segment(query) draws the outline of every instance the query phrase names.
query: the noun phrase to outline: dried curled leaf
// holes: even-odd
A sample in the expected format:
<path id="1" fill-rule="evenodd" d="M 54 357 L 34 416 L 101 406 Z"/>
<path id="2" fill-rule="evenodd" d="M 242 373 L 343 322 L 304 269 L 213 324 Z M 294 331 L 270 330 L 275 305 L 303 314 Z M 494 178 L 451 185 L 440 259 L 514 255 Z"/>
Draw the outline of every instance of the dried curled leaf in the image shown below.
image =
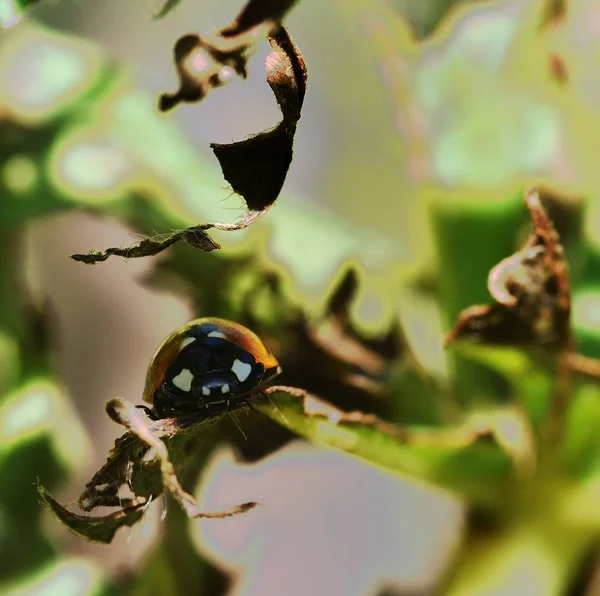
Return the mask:
<path id="1" fill-rule="evenodd" d="M 188 34 L 178 40 L 174 49 L 174 58 L 180 83 L 178 91 L 172 94 L 163 94 L 159 101 L 159 110 L 164 111 L 171 110 L 181 103 L 197 102 L 202 100 L 210 90 L 224 85 L 231 81 L 235 74 L 245 79 L 247 75 L 247 62 L 258 41 L 276 29 L 286 13 L 291 9 L 296 0 L 249 0 L 231 24 L 219 30 L 204 35 Z M 158 16 L 162 16 L 177 5 L 180 0 L 170 0 L 163 8 Z"/>
<path id="2" fill-rule="evenodd" d="M 488 289 L 496 301 L 493 305 L 478 305 L 467 308 L 462 312 L 447 339 L 447 344 L 458 339 L 468 339 L 472 341 L 504 345 L 541 345 L 551 349 L 562 348 L 570 343 L 570 285 L 566 260 L 557 234 L 540 201 L 537 190 L 527 192 L 525 199 L 533 224 L 533 231 L 522 249 L 493 268 L 488 279 Z"/>
<path id="3" fill-rule="evenodd" d="M 202 511 L 190 494 L 185 491 L 178 479 L 175 468 L 183 469 L 192 454 L 198 458 L 197 447 L 200 439 L 210 428 L 219 425 L 219 420 L 194 417 L 172 418 L 150 421 L 132 404 L 122 399 L 113 399 L 107 405 L 107 412 L 111 418 L 128 429 L 127 433 L 118 439 L 105 464 L 88 483 L 77 501 L 80 508 L 87 513 L 101 507 L 115 508 L 113 512 L 100 516 L 91 516 L 74 513 L 57 503 L 43 487 L 38 488 L 43 501 L 66 527 L 84 539 L 94 542 L 109 543 L 118 529 L 125 525 L 131 526 L 140 520 L 147 507 L 167 489 L 178 502 L 189 517 L 218 519 L 244 513 L 255 507 L 257 503 L 249 502 L 216 512 Z M 125 488 L 132 496 L 121 496 Z"/>
<path id="4" fill-rule="evenodd" d="M 141 503 L 120 509 L 105 516 L 90 516 L 73 513 L 58 503 L 42 485 L 38 485 L 38 492 L 43 504 L 48 507 L 59 521 L 77 535 L 91 542 L 106 544 L 110 543 L 118 529 L 124 526 L 131 526 L 141 520 L 147 503 Z"/>
<path id="5" fill-rule="evenodd" d="M 91 251 L 86 254 L 75 254 L 70 257 L 74 260 L 88 264 L 94 264 L 105 261 L 111 256 L 120 256 L 126 259 L 153 256 L 163 251 L 174 244 L 182 240 L 196 248 L 199 248 L 205 252 L 209 252 L 213 250 L 220 249 L 220 245 L 205 232 L 212 227 L 210 224 L 193 226 L 166 236 L 167 237 L 147 238 L 136 244 L 129 247 L 120 247 L 109 248 L 103 251 Z"/>
<path id="6" fill-rule="evenodd" d="M 281 190 L 292 160 L 294 135 L 300 115 L 306 89 L 306 67 L 301 55 L 285 28 L 281 26 L 268 38 L 273 50 L 266 59 L 267 81 L 272 89 L 282 113 L 283 119 L 275 127 L 243 140 L 229 144 L 212 143 L 211 147 L 220 163 L 224 176 L 235 192 L 242 195 L 249 209 L 240 222 L 233 224 L 214 224 L 216 228 L 224 230 L 239 229 L 250 224 L 265 212 L 276 200 Z"/>
<path id="7" fill-rule="evenodd" d="M 220 164 L 225 178 L 235 192 L 242 196 L 247 206 L 247 212 L 235 223 L 212 223 L 196 225 L 166 236 L 146 239 L 129 247 L 111 248 L 101 251 L 71 255 L 74 260 L 88 264 L 93 264 L 107 260 L 111 256 L 135 258 L 155 255 L 182 240 L 206 252 L 221 248 L 206 232 L 211 229 L 230 231 L 240 230 L 250 225 L 265 213 L 275 202 L 283 186 L 293 156 L 293 141 L 306 90 L 307 73 L 305 64 L 299 51 L 284 26 L 270 24 L 266 31 L 272 50 L 266 60 L 266 78 L 275 96 L 282 113 L 282 119 L 275 127 L 243 140 L 229 144 L 210 144 Z M 187 73 L 182 80 L 182 87 L 176 95 L 162 101 L 170 102 L 189 101 L 199 101 L 205 94 L 203 84 L 190 86 Z M 179 41 L 175 51 L 178 63 L 186 61 L 200 42 L 199 36 L 187 35 Z M 219 60 L 227 62 L 234 69 L 245 69 L 245 62 L 240 62 L 236 53 L 231 56 L 219 54 Z"/>
<path id="8" fill-rule="evenodd" d="M 170 460 L 166 445 L 151 429 L 134 405 L 119 399 L 113 399 L 107 405 L 107 411 L 112 419 L 127 428 L 153 450 L 159 463 L 163 484 L 171 493 L 191 518 L 223 518 L 246 512 L 258 504 L 250 501 L 227 510 L 216 512 L 203 512 L 196 503 L 194 498 L 184 490 L 176 476 L 173 464 Z M 178 420 L 170 423 L 185 429 L 185 423 Z"/>

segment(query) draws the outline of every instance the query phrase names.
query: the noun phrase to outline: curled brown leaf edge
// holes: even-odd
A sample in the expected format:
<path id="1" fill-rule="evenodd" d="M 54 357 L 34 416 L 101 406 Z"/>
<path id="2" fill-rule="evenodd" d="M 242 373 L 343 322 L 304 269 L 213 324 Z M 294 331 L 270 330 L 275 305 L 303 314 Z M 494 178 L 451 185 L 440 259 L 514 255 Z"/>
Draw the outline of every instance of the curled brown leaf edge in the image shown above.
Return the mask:
<path id="1" fill-rule="evenodd" d="M 570 321 L 571 297 L 568 267 L 557 233 L 541 203 L 537 189 L 525 192 L 525 203 L 529 211 L 533 226 L 531 234 L 521 249 L 495 266 L 488 275 L 488 289 L 495 301 L 491 304 L 470 306 L 461 312 L 445 341 L 446 347 L 457 340 L 468 339 L 472 341 L 491 344 L 524 346 L 541 345 L 550 350 L 561 350 L 571 345 Z"/>
<path id="2" fill-rule="evenodd" d="M 524 198 L 533 226 L 530 236 L 519 251 L 502 261 L 491 270 L 488 279 L 488 289 L 495 301 L 491 304 L 470 306 L 461 312 L 445 341 L 446 347 L 459 340 L 467 340 L 482 344 L 505 345 L 526 349 L 542 350 L 554 359 L 556 376 L 554 394 L 550 407 L 545 434 L 547 443 L 557 445 L 562 431 L 572 385 L 572 372 L 587 377 L 600 378 L 600 360 L 577 353 L 572 335 L 570 322 L 571 306 L 571 289 L 567 261 L 558 235 L 540 200 L 539 192 L 536 188 L 526 191 Z"/>
<path id="3" fill-rule="evenodd" d="M 192 76 L 187 63 L 193 53 L 199 51 L 207 52 L 211 60 L 221 67 L 232 67 L 241 76 L 245 76 L 247 52 L 264 33 L 273 49 L 265 61 L 266 79 L 272 90 L 282 114 L 282 120 L 275 126 L 243 140 L 228 144 L 211 143 L 211 147 L 220 164 L 225 178 L 233 190 L 245 200 L 247 210 L 235 224 L 218 222 L 194 225 L 171 234 L 147 238 L 128 247 L 113 247 L 101 251 L 93 250 L 86 254 L 70 255 L 73 260 L 87 264 L 98 264 L 113 256 L 129 259 L 156 255 L 178 242 L 183 241 L 206 252 L 220 249 L 220 245 L 208 235 L 208 230 L 235 231 L 248 227 L 268 211 L 280 194 L 292 160 L 294 138 L 306 90 L 307 70 L 301 54 L 287 30 L 279 21 L 267 20 L 256 23 L 246 15 L 243 10 L 233 24 L 215 34 L 213 42 L 195 35 L 182 37 L 176 45 L 174 54 L 180 77 L 181 88 L 176 94 L 163 96 L 160 109 L 167 110 L 184 101 L 199 101 L 205 96 L 206 86 L 217 87 L 215 75 Z"/>

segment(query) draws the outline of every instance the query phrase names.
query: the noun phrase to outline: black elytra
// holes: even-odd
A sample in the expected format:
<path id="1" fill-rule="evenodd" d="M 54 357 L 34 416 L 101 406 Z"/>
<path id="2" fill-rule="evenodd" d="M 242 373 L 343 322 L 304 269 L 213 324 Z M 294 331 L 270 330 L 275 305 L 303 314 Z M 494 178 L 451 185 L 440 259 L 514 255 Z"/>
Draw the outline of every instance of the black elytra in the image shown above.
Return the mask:
<path id="1" fill-rule="evenodd" d="M 174 417 L 198 413 L 207 416 L 213 416 L 240 406 L 246 403 L 248 395 L 278 374 L 281 370 L 277 361 L 255 334 L 239 324 L 221 319 L 205 318 L 187 324 L 169 336 L 157 351 L 149 368 L 144 399 L 153 404 L 153 413 L 157 418 Z"/>

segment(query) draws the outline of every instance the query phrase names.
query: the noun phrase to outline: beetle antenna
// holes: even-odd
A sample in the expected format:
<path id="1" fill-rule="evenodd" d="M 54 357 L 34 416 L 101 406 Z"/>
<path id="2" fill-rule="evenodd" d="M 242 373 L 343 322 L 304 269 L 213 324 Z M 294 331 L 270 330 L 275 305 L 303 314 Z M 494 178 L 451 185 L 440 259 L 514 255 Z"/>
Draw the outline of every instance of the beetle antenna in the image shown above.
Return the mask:
<path id="1" fill-rule="evenodd" d="M 161 513 L 160 520 L 163 521 L 166 519 L 167 515 L 167 509 L 168 503 L 167 505 L 167 500 L 164 495 L 161 496 L 162 506 L 163 508 Z"/>
<path id="2" fill-rule="evenodd" d="M 289 422 L 283 412 L 275 402 L 270 396 L 268 393 L 262 393 L 262 395 L 266 396 L 269 401 L 274 408 L 280 415 L 283 421 L 289 426 Z"/>
<path id="3" fill-rule="evenodd" d="M 248 439 L 242 428 L 240 423 L 235 414 L 235 412 L 231 411 L 228 413 L 240 431 L 244 438 L 244 439 L 248 440 Z"/>

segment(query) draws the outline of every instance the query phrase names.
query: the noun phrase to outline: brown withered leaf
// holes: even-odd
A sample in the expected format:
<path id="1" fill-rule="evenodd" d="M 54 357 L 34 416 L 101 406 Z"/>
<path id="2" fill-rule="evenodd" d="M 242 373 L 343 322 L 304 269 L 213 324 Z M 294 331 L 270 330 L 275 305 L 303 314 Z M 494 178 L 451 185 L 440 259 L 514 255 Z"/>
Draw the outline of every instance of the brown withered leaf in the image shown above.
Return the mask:
<path id="1" fill-rule="evenodd" d="M 214 224 L 215 228 L 226 230 L 244 228 L 262 215 L 276 200 L 281 190 L 292 160 L 294 135 L 300 115 L 306 89 L 306 67 L 301 55 L 285 28 L 281 26 L 268 37 L 272 50 L 266 60 L 267 81 L 272 89 L 283 116 L 282 120 L 275 127 L 243 140 L 229 144 L 212 143 L 211 147 L 220 163 L 224 176 L 234 191 L 243 197 L 249 210 L 237 224 Z"/>
<path id="2" fill-rule="evenodd" d="M 94 264 L 105 261 L 111 256 L 120 256 L 126 259 L 153 256 L 165 250 L 174 244 L 182 240 L 194 247 L 199 248 L 205 252 L 220 249 L 220 245 L 209 236 L 205 231 L 211 228 L 211 224 L 204 224 L 190 227 L 165 236 L 144 239 L 138 243 L 128 247 L 115 247 L 106 249 L 102 251 L 93 250 L 86 254 L 75 254 L 70 256 L 73 260 L 87 264 Z"/>
<path id="3" fill-rule="evenodd" d="M 200 416 L 191 416 L 150 421 L 132 404 L 122 399 L 114 399 L 107 403 L 107 412 L 112 419 L 127 428 L 128 432 L 117 440 L 105 464 L 86 485 L 77 502 L 82 511 L 90 512 L 100 507 L 114 508 L 107 515 L 93 516 L 75 513 L 58 504 L 42 486 L 38 488 L 43 501 L 66 527 L 84 539 L 94 542 L 109 543 L 118 529 L 124 525 L 131 526 L 140 520 L 149 504 L 158 498 L 166 488 L 178 502 L 189 517 L 218 519 L 244 513 L 256 506 L 254 502 L 243 503 L 227 509 L 212 512 L 202 511 L 190 494 L 185 491 L 178 479 L 176 468 L 182 473 L 191 457 L 196 467 L 199 459 L 206 458 L 214 445 L 201 440 L 209 432 L 215 432 L 220 437 L 219 427 L 223 417 L 210 419 Z"/>
<path id="4" fill-rule="evenodd" d="M 77 514 L 60 505 L 43 486 L 38 485 L 38 492 L 43 504 L 48 507 L 59 521 L 77 535 L 90 542 L 105 544 L 110 543 L 118 529 L 125 526 L 131 526 L 138 522 L 143 515 L 146 504 L 142 503 L 123 508 L 104 516 L 93 516 Z"/>
<path id="5" fill-rule="evenodd" d="M 225 178 L 235 192 L 243 197 L 248 209 L 236 223 L 216 223 L 199 224 L 168 235 L 145 239 L 129 247 L 115 247 L 100 251 L 71 255 L 74 260 L 88 264 L 93 264 L 107 260 L 111 256 L 135 258 L 155 255 L 182 240 L 206 252 L 221 248 L 206 232 L 211 229 L 230 231 L 240 230 L 250 225 L 265 213 L 275 202 L 283 186 L 293 156 L 293 141 L 306 90 L 307 71 L 303 58 L 286 29 L 280 25 L 276 25 L 268 36 L 272 51 L 266 59 L 266 77 L 282 113 L 282 119 L 275 127 L 243 140 L 229 144 L 212 143 L 211 147 L 220 163 Z M 203 97 L 200 87 L 186 88 L 179 92 L 195 98 L 190 100 L 197 101 Z M 193 39 L 185 39 L 178 51 L 186 54 Z"/>
<path id="6" fill-rule="evenodd" d="M 234 75 L 247 78 L 247 60 L 255 49 L 257 42 L 264 37 L 275 33 L 284 17 L 297 0 L 249 0 L 231 24 L 219 30 L 204 35 L 190 34 L 185 35 L 176 42 L 174 49 L 174 59 L 179 79 L 179 88 L 174 94 L 164 93 L 159 100 L 159 109 L 164 112 L 172 109 L 181 103 L 191 103 L 200 101 L 213 89 L 224 85 L 231 81 Z M 175 7 L 173 2 L 171 7 L 165 6 L 159 16 L 166 14 L 165 9 Z"/>
<path id="7" fill-rule="evenodd" d="M 561 349 L 570 344 L 570 287 L 568 268 L 558 236 L 540 201 L 537 189 L 526 193 L 525 199 L 533 224 L 533 231 L 521 250 L 499 263 L 490 273 L 488 279 L 488 289 L 496 302 L 491 305 L 478 305 L 467 308 L 462 312 L 447 339 L 445 344 L 460 339 L 496 344 L 525 345 L 540 345 L 553 350 Z"/>
<path id="8" fill-rule="evenodd" d="M 552 187 L 537 186 L 538 193 L 547 215 L 552 222 L 560 238 L 561 244 L 568 256 L 570 246 L 580 243 L 583 232 L 585 219 L 585 208 L 586 202 L 584 197 L 580 194 L 562 192 Z"/>

